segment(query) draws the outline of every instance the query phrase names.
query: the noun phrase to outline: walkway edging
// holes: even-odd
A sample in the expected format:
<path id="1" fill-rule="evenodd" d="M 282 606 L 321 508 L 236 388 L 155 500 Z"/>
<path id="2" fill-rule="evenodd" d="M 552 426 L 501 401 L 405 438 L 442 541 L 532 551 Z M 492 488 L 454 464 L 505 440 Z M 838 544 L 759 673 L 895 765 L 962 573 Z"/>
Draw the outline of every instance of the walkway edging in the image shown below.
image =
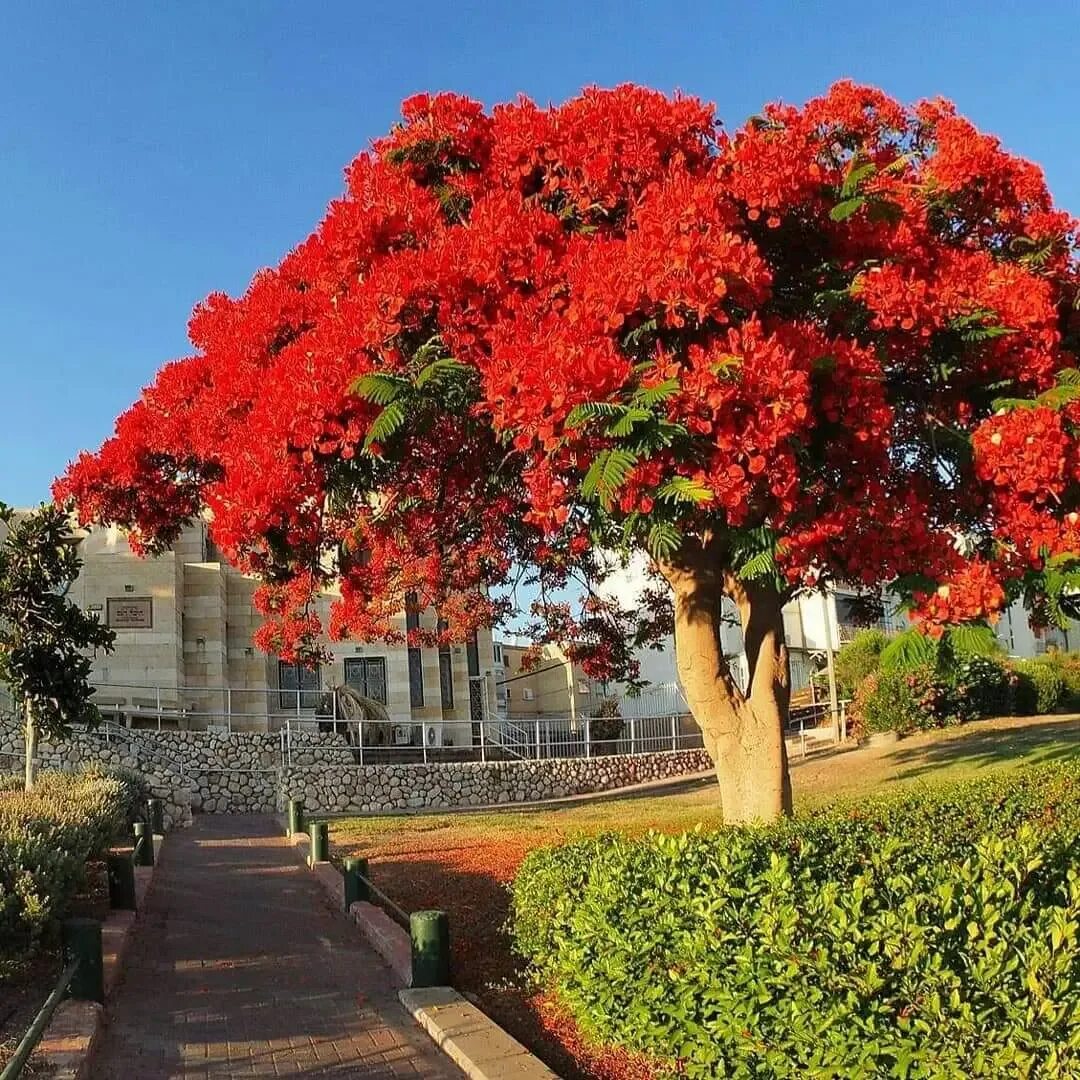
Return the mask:
<path id="1" fill-rule="evenodd" d="M 44 1033 L 33 1056 L 34 1061 L 41 1064 L 51 1080 L 83 1080 L 91 1075 L 89 1070 L 104 1027 L 104 1007 L 95 1002 L 68 999 L 60 1004 Z M 103 978 L 106 1000 L 110 997 L 119 981 L 137 922 L 150 892 L 164 837 L 154 836 L 155 861 L 152 867 L 135 866 L 136 911 L 114 910 L 102 921 Z"/>
<path id="2" fill-rule="evenodd" d="M 481 1010 L 451 987 L 411 988 L 411 944 L 408 934 L 378 906 L 364 902 L 354 902 L 347 914 L 356 924 L 363 938 L 385 961 L 400 984 L 398 998 L 420 1028 L 426 1032 L 440 1050 L 473 1080 L 559 1080 L 558 1076 Z M 342 877 L 330 862 L 310 864 L 308 858 L 310 843 L 308 836 L 299 832 L 288 836 L 291 845 L 317 879 L 332 907 L 341 912 L 344 900 Z"/>
<path id="3" fill-rule="evenodd" d="M 558 1076 L 496 1024 L 481 1010 L 449 986 L 419 989 L 402 989 L 398 996 L 405 1008 L 445 1054 L 472 1080 L 559 1080 Z"/>

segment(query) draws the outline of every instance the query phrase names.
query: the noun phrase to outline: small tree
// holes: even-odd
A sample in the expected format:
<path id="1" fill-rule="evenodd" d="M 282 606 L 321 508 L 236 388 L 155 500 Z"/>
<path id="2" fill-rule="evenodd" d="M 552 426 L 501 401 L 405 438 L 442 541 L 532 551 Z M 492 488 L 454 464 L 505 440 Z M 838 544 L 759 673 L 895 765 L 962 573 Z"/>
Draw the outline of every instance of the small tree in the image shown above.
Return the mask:
<path id="1" fill-rule="evenodd" d="M 92 664 L 84 650 L 102 648 L 110 652 L 115 634 L 68 599 L 66 593 L 82 567 L 68 514 L 54 505 L 44 505 L 31 515 L 16 517 L 12 509 L 0 503 L 0 521 L 7 532 L 0 546 L 0 679 L 7 683 L 25 721 L 25 787 L 29 792 L 34 786 L 38 737 L 63 737 L 72 721 L 98 718 L 90 699 L 95 690 L 87 684 Z"/>

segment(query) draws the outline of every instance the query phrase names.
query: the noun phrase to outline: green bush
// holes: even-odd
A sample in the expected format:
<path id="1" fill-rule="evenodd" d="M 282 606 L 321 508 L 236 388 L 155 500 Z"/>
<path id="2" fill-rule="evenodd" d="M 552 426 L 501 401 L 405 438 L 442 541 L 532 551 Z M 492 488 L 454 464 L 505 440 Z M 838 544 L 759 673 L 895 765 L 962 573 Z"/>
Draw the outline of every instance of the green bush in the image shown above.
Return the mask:
<path id="1" fill-rule="evenodd" d="M 866 678 L 857 691 L 851 707 L 854 734 L 859 735 L 894 731 L 903 734 L 940 727 L 960 721 L 950 686 L 930 668 L 921 668 L 910 671 L 896 670 L 879 672 Z"/>
<path id="2" fill-rule="evenodd" d="M 1014 707 L 1017 715 L 1031 715 L 1055 712 L 1061 703 L 1065 692 L 1065 684 L 1061 674 L 1053 665 L 1040 658 L 1033 660 L 1020 660 L 1013 663 L 1012 669 L 1017 678 L 1014 690 Z"/>
<path id="3" fill-rule="evenodd" d="M 842 646 L 835 656 L 834 667 L 838 690 L 842 697 L 851 698 L 865 678 L 879 670 L 881 653 L 889 642 L 889 636 L 881 630 L 871 629 L 862 629 L 855 634 L 852 641 Z"/>
<path id="4" fill-rule="evenodd" d="M 0 788 L 0 977 L 9 972 L 37 943 L 45 929 L 63 909 L 82 881 L 87 860 L 100 853 L 122 832 L 134 809 L 133 793 L 138 794 L 138 786 L 120 778 L 91 770 L 83 774 L 42 772 L 32 793 Z"/>
<path id="5" fill-rule="evenodd" d="M 1038 767 L 947 788 L 831 808 L 772 826 L 631 839 L 608 834 L 530 853 L 513 884 L 511 933 L 541 983 L 560 998 L 592 1040 L 654 1056 L 665 1074 L 696 1078 L 886 1077 L 927 1078 L 1080 1077 L 1080 876 L 1076 854 L 1080 836 L 1080 765 Z"/>
<path id="6" fill-rule="evenodd" d="M 950 681 L 951 685 L 952 711 L 965 720 L 1009 713 L 1014 692 L 1009 673 L 1003 662 L 994 657 L 972 656 L 959 660 L 956 664 Z"/>
<path id="7" fill-rule="evenodd" d="M 1041 661 L 1058 673 L 1061 677 L 1064 685 L 1064 691 L 1062 702 L 1068 709 L 1073 710 L 1080 708 L 1080 653 L 1052 650 L 1042 657 Z"/>

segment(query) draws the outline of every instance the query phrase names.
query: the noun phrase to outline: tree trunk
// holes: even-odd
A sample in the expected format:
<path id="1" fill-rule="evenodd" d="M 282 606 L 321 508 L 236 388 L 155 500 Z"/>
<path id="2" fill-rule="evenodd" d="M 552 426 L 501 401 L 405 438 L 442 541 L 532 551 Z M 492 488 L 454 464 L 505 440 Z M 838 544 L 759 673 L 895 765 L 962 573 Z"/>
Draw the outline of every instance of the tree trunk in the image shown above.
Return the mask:
<path id="1" fill-rule="evenodd" d="M 722 566 L 722 559 L 708 541 L 696 552 L 660 567 L 674 591 L 676 661 L 687 700 L 715 766 L 725 823 L 770 822 L 791 811 L 791 793 L 784 733 L 790 698 L 789 668 L 781 612 L 785 598 L 772 587 L 741 582 Z M 749 675 L 746 693 L 741 692 L 724 657 L 720 638 L 721 600 L 726 595 L 734 601 L 741 615 Z"/>
<path id="2" fill-rule="evenodd" d="M 24 789 L 28 792 L 33 791 L 36 775 L 38 731 L 31 704 L 28 700 L 25 705 L 25 726 L 24 730 L 25 760 Z"/>

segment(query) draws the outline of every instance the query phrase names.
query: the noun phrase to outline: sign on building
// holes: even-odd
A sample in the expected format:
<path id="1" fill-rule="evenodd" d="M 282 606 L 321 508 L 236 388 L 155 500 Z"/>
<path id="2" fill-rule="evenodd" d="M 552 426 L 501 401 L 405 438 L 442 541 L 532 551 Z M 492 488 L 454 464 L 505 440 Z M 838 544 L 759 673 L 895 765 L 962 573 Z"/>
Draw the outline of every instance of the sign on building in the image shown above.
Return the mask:
<path id="1" fill-rule="evenodd" d="M 125 597 L 123 598 L 108 598 L 106 604 L 107 625 L 114 629 L 152 629 L 152 597 Z"/>

